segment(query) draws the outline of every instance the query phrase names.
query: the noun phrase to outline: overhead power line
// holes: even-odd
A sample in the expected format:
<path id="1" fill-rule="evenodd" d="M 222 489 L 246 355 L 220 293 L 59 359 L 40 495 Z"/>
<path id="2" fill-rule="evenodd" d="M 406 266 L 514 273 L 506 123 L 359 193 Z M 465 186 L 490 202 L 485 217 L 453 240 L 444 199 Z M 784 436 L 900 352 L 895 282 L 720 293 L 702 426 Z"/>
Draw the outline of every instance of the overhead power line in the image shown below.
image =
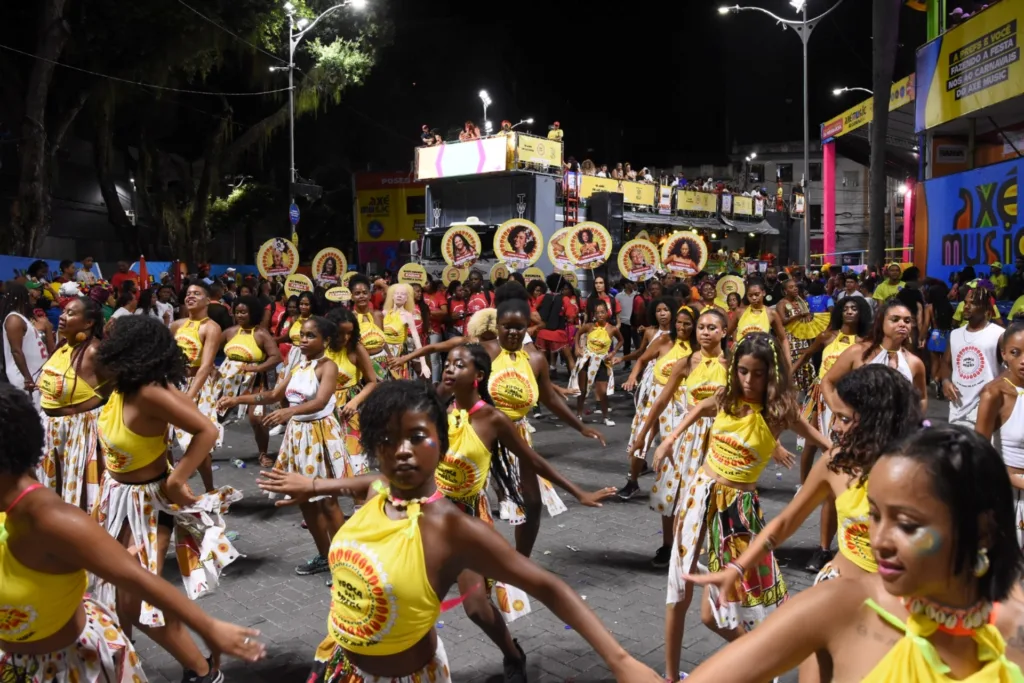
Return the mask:
<path id="1" fill-rule="evenodd" d="M 52 60 L 5 45 L 0 44 L 0 48 L 9 51 L 44 62 L 94 76 L 139 87 L 169 92 L 222 97 L 237 97 L 260 96 L 289 91 L 288 87 L 254 92 L 215 92 L 176 88 L 137 81 L 101 73 Z"/>
<path id="2" fill-rule="evenodd" d="M 182 0 L 177 0 L 179 4 L 185 7 L 206 21 L 232 36 L 237 40 L 262 53 L 274 59 L 283 64 L 288 64 L 285 60 L 274 54 L 248 41 L 199 11 L 192 7 Z"/>

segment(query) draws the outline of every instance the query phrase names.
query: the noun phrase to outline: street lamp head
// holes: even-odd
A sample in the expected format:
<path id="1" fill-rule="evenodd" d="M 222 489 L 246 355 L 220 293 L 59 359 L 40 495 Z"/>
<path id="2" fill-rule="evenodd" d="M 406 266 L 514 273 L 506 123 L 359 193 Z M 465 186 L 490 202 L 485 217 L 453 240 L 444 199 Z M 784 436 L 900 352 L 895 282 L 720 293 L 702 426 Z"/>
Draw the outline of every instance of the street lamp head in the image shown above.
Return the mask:
<path id="1" fill-rule="evenodd" d="M 365 9 L 367 5 L 367 0 L 349 0 L 349 4 L 352 8 L 356 10 L 361 11 Z"/>
<path id="2" fill-rule="evenodd" d="M 752 152 L 750 156 L 752 160 L 757 158 L 757 154 L 756 152 Z"/>
<path id="3" fill-rule="evenodd" d="M 300 18 L 296 23 L 297 28 L 300 30 L 304 29 L 305 27 L 309 25 L 309 20 L 306 18 Z"/>
<path id="4" fill-rule="evenodd" d="M 486 121 L 484 122 L 485 132 L 490 133 L 493 129 L 492 122 L 490 121 Z"/>
<path id="5" fill-rule="evenodd" d="M 790 5 L 794 7 L 795 11 L 799 12 L 803 10 L 807 0 L 790 0 Z"/>
<path id="6" fill-rule="evenodd" d="M 295 9 L 294 5 L 290 2 L 285 2 L 283 6 L 286 12 L 288 13 L 292 13 Z"/>
<path id="7" fill-rule="evenodd" d="M 750 162 L 752 158 L 752 157 L 748 155 L 748 156 L 745 157 L 745 161 L 748 162 Z"/>
<path id="8" fill-rule="evenodd" d="M 532 124 L 534 121 L 534 119 L 533 118 L 529 118 L 524 121 L 528 124 Z"/>
<path id="9" fill-rule="evenodd" d="M 842 94 L 846 89 L 844 88 L 837 88 L 833 89 L 832 93 L 834 96 L 838 96 Z"/>
<path id="10" fill-rule="evenodd" d="M 486 90 L 482 90 L 479 92 L 479 96 L 481 100 L 485 100 L 490 99 Z"/>
<path id="11" fill-rule="evenodd" d="M 718 13 L 721 15 L 726 15 L 733 11 L 734 11 L 733 8 L 725 6 L 720 6 L 718 9 Z"/>
<path id="12" fill-rule="evenodd" d="M 905 184 L 900 184 L 898 187 L 898 191 L 900 195 L 904 195 L 904 196 L 908 193 L 909 189 L 907 185 Z"/>

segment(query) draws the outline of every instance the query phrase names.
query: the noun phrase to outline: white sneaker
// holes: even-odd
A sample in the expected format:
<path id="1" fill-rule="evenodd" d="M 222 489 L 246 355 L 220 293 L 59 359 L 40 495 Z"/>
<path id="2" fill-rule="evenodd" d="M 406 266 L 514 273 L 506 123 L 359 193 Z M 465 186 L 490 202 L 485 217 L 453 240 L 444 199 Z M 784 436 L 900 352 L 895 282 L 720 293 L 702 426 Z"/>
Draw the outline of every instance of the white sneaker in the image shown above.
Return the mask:
<path id="1" fill-rule="evenodd" d="M 606 417 L 604 420 L 604 424 L 607 426 L 612 427 L 610 426 L 615 426 L 616 423 L 610 419 Z"/>
<path id="2" fill-rule="evenodd" d="M 284 425 L 278 425 L 269 430 L 269 435 L 274 436 L 282 434 L 284 431 Z"/>

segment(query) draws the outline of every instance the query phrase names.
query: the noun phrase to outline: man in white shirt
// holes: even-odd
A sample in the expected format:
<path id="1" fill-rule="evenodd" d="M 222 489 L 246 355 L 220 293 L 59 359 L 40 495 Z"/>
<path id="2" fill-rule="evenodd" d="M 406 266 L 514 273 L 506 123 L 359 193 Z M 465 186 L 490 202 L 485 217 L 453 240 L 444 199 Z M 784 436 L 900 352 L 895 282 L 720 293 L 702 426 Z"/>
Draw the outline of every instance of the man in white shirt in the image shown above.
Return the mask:
<path id="1" fill-rule="evenodd" d="M 97 280 L 96 276 L 92 271 L 94 264 L 94 259 L 90 255 L 82 259 L 82 269 L 77 272 L 76 279 L 79 283 L 89 286 L 94 285 Z"/>
<path id="2" fill-rule="evenodd" d="M 859 283 L 857 275 L 850 270 L 843 275 L 844 289 L 835 293 L 834 298 L 836 303 L 847 297 L 859 297 L 864 298 L 864 296 L 859 290 Z"/>
<path id="3" fill-rule="evenodd" d="M 634 342 L 634 333 L 631 323 L 634 299 L 636 295 L 635 288 L 635 284 L 631 280 L 624 281 L 622 290 L 617 293 L 615 298 L 619 305 L 619 325 L 623 340 L 623 354 L 629 354 Z M 630 363 L 626 363 L 622 369 L 626 370 L 630 369 Z"/>
<path id="4" fill-rule="evenodd" d="M 964 304 L 964 317 L 968 324 L 952 331 L 940 370 L 942 391 L 950 402 L 948 422 L 972 429 L 975 427 L 980 397 L 983 387 L 1001 373 L 998 346 L 1003 329 L 990 321 L 993 302 L 987 289 L 978 287 L 968 291 Z"/>

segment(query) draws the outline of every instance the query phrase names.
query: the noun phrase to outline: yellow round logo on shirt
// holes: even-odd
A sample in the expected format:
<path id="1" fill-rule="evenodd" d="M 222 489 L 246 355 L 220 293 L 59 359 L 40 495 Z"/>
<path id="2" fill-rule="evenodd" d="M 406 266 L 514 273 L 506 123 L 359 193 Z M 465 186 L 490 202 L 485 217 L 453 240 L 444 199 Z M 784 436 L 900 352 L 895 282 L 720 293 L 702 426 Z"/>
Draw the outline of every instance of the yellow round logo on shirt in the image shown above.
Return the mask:
<path id="1" fill-rule="evenodd" d="M 448 453 L 435 471 L 436 484 L 445 495 L 459 497 L 472 491 L 477 484 L 479 472 L 474 463 L 461 454 Z"/>
<path id="2" fill-rule="evenodd" d="M 5 640 L 15 641 L 26 632 L 37 618 L 37 614 L 31 606 L 24 605 L 18 606 L 5 605 L 0 607 L 0 635 Z"/>
<path id="3" fill-rule="evenodd" d="M 397 617 L 392 589 L 386 582 L 386 574 L 376 554 L 366 546 L 357 542 L 345 540 L 332 545 L 328 558 L 333 578 L 332 593 L 332 604 L 329 623 L 331 633 L 339 644 L 359 646 L 379 642 L 391 631 Z"/>
<path id="4" fill-rule="evenodd" d="M 874 561 L 874 556 L 870 547 L 868 519 L 862 517 L 854 517 L 841 520 L 842 531 L 841 542 L 854 557 Z"/>
<path id="5" fill-rule="evenodd" d="M 711 448 L 715 454 L 717 462 L 723 469 L 741 472 L 748 470 L 758 459 L 758 454 L 741 436 L 733 432 L 722 432 L 712 435 Z"/>
<path id="6" fill-rule="evenodd" d="M 533 394 L 531 385 L 515 368 L 508 368 L 490 376 L 489 389 L 495 406 L 501 409 L 518 411 L 524 407 L 535 405 L 537 398 Z"/>

